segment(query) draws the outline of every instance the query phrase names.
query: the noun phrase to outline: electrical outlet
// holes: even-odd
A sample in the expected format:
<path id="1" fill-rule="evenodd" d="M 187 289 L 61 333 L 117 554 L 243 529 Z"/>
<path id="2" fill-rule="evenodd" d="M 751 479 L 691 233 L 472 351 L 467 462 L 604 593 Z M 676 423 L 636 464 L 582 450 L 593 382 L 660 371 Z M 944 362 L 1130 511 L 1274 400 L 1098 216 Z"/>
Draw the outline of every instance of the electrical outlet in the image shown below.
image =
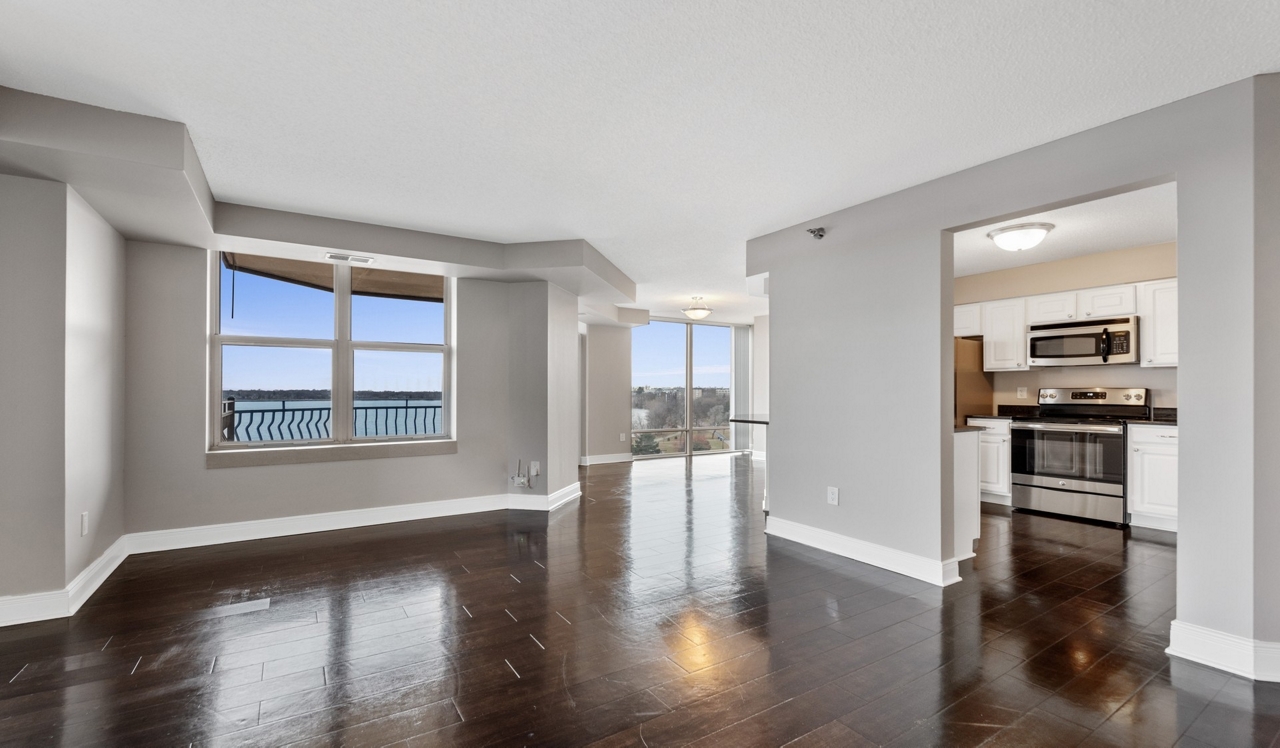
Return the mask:
<path id="1" fill-rule="evenodd" d="M 528 487 L 528 480 L 527 476 L 523 475 L 512 476 L 512 483 L 517 487 Z"/>
<path id="2" fill-rule="evenodd" d="M 88 512 L 82 512 L 80 516 L 80 533 L 81 537 L 87 536 L 89 527 L 88 518 Z"/>
<path id="3" fill-rule="evenodd" d="M 832 487 L 828 486 L 826 491 L 827 503 L 831 505 L 839 505 L 839 489 L 836 487 Z"/>
<path id="4" fill-rule="evenodd" d="M 627 441 L 627 437 L 625 433 L 620 433 L 619 436 L 619 441 L 621 442 L 625 442 Z"/>
<path id="5" fill-rule="evenodd" d="M 531 477 L 540 475 L 540 463 L 537 461 L 531 461 L 529 474 Z"/>
<path id="6" fill-rule="evenodd" d="M 1028 396 L 1028 387 L 1017 387 L 1017 399 L 1026 399 Z"/>

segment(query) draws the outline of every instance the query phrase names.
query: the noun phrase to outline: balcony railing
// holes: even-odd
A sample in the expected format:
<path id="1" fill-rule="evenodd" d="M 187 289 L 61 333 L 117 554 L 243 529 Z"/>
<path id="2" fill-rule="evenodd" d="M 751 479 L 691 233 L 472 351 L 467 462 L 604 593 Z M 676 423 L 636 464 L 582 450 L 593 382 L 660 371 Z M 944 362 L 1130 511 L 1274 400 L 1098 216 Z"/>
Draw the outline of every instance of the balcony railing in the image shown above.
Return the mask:
<path id="1" fill-rule="evenodd" d="M 332 408 L 327 406 L 290 408 L 281 400 L 280 407 L 237 409 L 235 400 L 227 400 L 222 403 L 221 428 L 223 440 L 229 442 L 305 441 L 331 438 Z M 436 434 L 441 432 L 442 405 L 413 405 L 407 401 L 402 405 L 357 406 L 353 408 L 353 434 L 357 437 L 380 437 Z M 262 405 L 261 401 L 255 401 L 255 405 Z"/>

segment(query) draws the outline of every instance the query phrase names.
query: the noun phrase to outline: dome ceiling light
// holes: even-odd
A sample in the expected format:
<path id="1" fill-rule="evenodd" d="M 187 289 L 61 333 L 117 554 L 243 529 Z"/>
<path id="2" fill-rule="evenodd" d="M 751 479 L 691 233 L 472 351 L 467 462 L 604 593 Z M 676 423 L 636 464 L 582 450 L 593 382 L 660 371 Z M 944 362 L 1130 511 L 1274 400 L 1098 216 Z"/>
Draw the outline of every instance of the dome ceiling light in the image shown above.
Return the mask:
<path id="1" fill-rule="evenodd" d="M 706 305 L 701 296 L 695 296 L 692 303 L 689 307 L 682 310 L 685 315 L 691 319 L 696 320 L 701 320 L 707 318 L 714 311 Z"/>
<path id="2" fill-rule="evenodd" d="M 1012 252 L 1030 249 L 1040 244 L 1055 226 L 1049 223 L 1025 223 L 1007 226 L 990 231 L 987 235 L 1001 249 Z"/>

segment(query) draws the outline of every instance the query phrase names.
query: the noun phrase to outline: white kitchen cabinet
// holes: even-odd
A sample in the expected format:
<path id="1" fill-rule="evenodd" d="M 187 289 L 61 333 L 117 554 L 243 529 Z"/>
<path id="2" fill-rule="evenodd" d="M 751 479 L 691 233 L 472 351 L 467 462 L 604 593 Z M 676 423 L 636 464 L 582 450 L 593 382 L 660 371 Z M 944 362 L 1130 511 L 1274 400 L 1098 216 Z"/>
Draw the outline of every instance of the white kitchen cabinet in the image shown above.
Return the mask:
<path id="1" fill-rule="evenodd" d="M 1178 365 L 1178 297 L 1177 278 L 1140 284 L 1138 288 L 1138 312 L 1140 324 L 1139 345 L 1141 367 L 1169 367 Z"/>
<path id="2" fill-rule="evenodd" d="M 1137 314 L 1136 285 L 1124 285 L 1086 289 L 1077 292 L 1078 319 L 1104 319 Z"/>
<path id="3" fill-rule="evenodd" d="M 1077 308 L 1077 292 L 1059 293 L 1033 296 L 1026 299 L 1026 325 L 1032 325 L 1071 320 L 1075 319 Z"/>
<path id="4" fill-rule="evenodd" d="M 982 324 L 982 304 L 974 303 L 954 307 L 954 337 L 968 337 L 979 336 L 983 335 Z"/>
<path id="5" fill-rule="evenodd" d="M 1178 485 L 1178 431 L 1177 426 L 1131 425 L 1128 434 L 1128 461 L 1127 490 L 1131 525 L 1173 531 L 1177 531 Z"/>
<path id="6" fill-rule="evenodd" d="M 1007 505 L 1011 503 L 1011 450 L 1010 421 L 1003 419 L 992 419 L 970 418 L 966 422 L 972 426 L 979 426 L 984 429 L 979 435 L 979 484 L 982 500 Z"/>
<path id="7" fill-rule="evenodd" d="M 1027 342 L 1025 316 L 1026 306 L 1024 298 L 987 302 L 981 306 L 984 364 L 984 371 L 1026 370 Z"/>

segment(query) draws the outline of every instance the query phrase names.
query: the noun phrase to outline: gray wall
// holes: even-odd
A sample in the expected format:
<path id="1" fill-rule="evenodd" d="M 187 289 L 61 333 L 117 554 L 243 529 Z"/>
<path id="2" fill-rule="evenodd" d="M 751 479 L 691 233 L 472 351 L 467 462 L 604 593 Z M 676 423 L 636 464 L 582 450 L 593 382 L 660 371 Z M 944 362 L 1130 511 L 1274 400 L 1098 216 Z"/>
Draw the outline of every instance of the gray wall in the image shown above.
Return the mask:
<path id="1" fill-rule="evenodd" d="M 1271 75 L 1260 81 L 1254 114 L 1255 182 L 1253 211 L 1254 271 L 1251 280 L 1255 290 L 1254 311 L 1256 348 L 1252 403 L 1255 409 L 1255 472 L 1253 543 L 1255 551 L 1254 610 L 1255 639 L 1280 643 L 1280 461 L 1274 458 L 1280 450 L 1280 400 L 1275 393 L 1275 385 L 1280 368 L 1280 249 L 1280 76 Z M 1200 312 L 1198 307 L 1187 310 L 1180 297 L 1183 326 L 1187 317 Z M 1201 513 L 1208 514 L 1211 509 L 1206 501 Z M 1179 571 L 1183 569 L 1180 550 Z M 1180 579 L 1179 596 L 1184 593 Z"/>
<path id="2" fill-rule="evenodd" d="M 5 425 L 0 435 L 0 596 L 59 589 L 65 585 L 64 525 L 64 435 L 66 352 L 63 344 L 65 325 L 67 187 L 59 183 L 0 175 L 0 257 L 4 257 L 4 270 L 0 274 L 0 411 Z"/>
<path id="3" fill-rule="evenodd" d="M 750 409 L 753 413 L 768 414 L 770 409 L 769 390 L 770 381 L 769 374 L 770 360 L 769 315 L 754 317 L 752 332 L 752 400 Z M 757 452 L 767 452 L 767 427 L 759 425 L 752 426 L 751 449 Z"/>
<path id="4" fill-rule="evenodd" d="M 631 328 L 600 325 L 589 325 L 587 337 L 587 373 L 586 377 L 587 431 L 585 456 L 630 454 L 631 420 Z M 620 441 L 618 434 L 626 434 L 626 441 Z"/>
<path id="5" fill-rule="evenodd" d="M 68 188 L 66 213 L 65 446 L 65 582 L 70 582 L 124 533 L 124 431 L 125 409 L 124 366 L 124 325 L 125 243 L 122 237 L 73 190 Z M 88 534 L 80 535 L 80 513 L 88 511 Z"/>
<path id="6" fill-rule="evenodd" d="M 772 367 L 770 502 L 775 515 L 932 558 L 942 554 L 935 520 L 950 497 L 950 475 L 937 468 L 949 466 L 951 350 L 950 230 L 967 228 L 1178 178 L 1180 363 L 1178 374 L 1180 440 L 1178 620 L 1241 636 L 1277 638 L 1276 598 L 1280 593 L 1273 550 L 1256 546 L 1280 536 L 1275 502 L 1280 495 L 1280 400 L 1264 392 L 1276 371 L 1268 351 L 1280 350 L 1280 302 L 1266 296 L 1280 279 L 1272 214 L 1280 200 L 1274 149 L 1280 138 L 1276 75 L 1233 84 L 749 241 L 747 274 L 770 273 L 770 302 L 777 361 L 791 363 Z M 824 506 L 821 485 L 853 486 L 840 508 Z M 813 242 L 801 229 L 821 225 L 828 231 L 823 242 Z M 832 436 L 815 445 L 815 432 Z"/>
<path id="7" fill-rule="evenodd" d="M 547 331 L 547 439 L 548 451 L 546 456 L 544 484 L 549 494 L 577 482 L 580 439 L 580 423 L 578 305 L 576 296 L 554 285 L 547 284 L 548 310 L 543 322 Z"/>
<path id="8" fill-rule="evenodd" d="M 198 249 L 130 242 L 126 251 L 126 374 L 125 479 L 128 531 L 136 532 L 505 493 L 509 413 L 507 284 L 476 280 L 457 281 L 457 454 L 295 465 L 206 469 L 206 251 Z"/>
<path id="9" fill-rule="evenodd" d="M 506 475 L 516 476 L 519 461 L 527 471 L 530 460 L 538 460 L 544 467 L 544 477 L 535 478 L 531 487 L 523 488 L 508 484 L 510 493 L 537 495 L 547 495 L 548 413 L 548 330 L 546 324 L 549 300 L 548 283 L 539 281 L 507 285 L 509 342 L 509 402 L 521 406 L 510 411 L 510 440 L 507 446 Z"/>

